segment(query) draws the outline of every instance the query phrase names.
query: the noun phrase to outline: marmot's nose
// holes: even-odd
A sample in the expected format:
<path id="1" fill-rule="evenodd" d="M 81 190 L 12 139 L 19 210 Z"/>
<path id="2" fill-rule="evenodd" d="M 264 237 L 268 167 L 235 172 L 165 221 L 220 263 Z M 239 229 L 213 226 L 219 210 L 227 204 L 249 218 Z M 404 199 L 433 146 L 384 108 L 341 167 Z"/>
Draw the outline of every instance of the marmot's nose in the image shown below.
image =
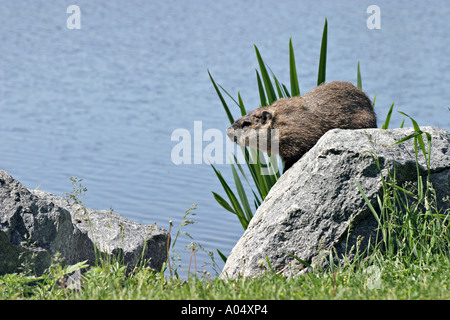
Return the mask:
<path id="1" fill-rule="evenodd" d="M 234 142 L 237 142 L 237 137 L 235 131 L 232 124 L 232 126 L 229 127 L 226 131 L 227 136 Z"/>

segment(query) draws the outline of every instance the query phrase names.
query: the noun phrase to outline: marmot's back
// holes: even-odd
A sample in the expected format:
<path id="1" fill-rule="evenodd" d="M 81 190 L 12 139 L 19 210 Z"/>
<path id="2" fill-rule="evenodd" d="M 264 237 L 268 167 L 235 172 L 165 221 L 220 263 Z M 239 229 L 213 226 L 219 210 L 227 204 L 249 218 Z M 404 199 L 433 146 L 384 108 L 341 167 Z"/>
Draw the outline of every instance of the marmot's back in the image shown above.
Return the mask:
<path id="1" fill-rule="evenodd" d="M 328 118 L 334 114 L 338 121 L 334 124 L 336 128 L 350 129 L 367 128 L 373 128 L 377 126 L 376 122 L 376 118 L 371 101 L 364 92 L 348 82 L 336 81 L 326 84 L 322 84 L 302 96 L 306 105 L 311 108 L 316 112 Z"/>

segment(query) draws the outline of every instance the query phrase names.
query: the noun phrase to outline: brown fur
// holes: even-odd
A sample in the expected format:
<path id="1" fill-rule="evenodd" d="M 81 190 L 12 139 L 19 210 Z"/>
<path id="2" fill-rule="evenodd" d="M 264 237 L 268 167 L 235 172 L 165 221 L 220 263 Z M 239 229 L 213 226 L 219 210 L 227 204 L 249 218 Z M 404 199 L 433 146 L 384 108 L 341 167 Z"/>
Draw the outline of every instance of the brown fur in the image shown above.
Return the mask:
<path id="1" fill-rule="evenodd" d="M 249 145 L 268 152 L 273 152 L 277 150 L 271 150 L 270 137 L 271 129 L 278 129 L 278 137 L 271 137 L 279 143 L 279 154 L 285 162 L 285 171 L 289 168 L 317 143 L 320 137 L 328 131 L 335 128 L 347 129 L 376 128 L 376 116 L 370 100 L 364 92 L 347 82 L 336 81 L 326 84 L 322 84 L 300 97 L 284 98 L 274 102 L 271 106 L 258 108 L 250 112 L 245 116 L 237 120 L 227 131 L 229 138 L 241 145 L 248 145 L 250 140 L 256 136 L 261 137 L 262 133 L 267 133 L 269 140 L 268 146 L 264 149 L 259 145 Z"/>

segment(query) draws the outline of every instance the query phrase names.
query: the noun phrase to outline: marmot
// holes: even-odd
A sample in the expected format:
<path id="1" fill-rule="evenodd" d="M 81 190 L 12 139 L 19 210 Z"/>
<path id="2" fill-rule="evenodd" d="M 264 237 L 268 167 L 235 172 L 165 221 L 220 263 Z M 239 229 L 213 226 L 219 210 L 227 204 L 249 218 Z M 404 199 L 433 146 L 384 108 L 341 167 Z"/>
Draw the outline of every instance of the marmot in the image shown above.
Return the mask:
<path id="1" fill-rule="evenodd" d="M 227 134 L 231 140 L 242 146 L 251 146 L 268 152 L 277 153 L 276 147 L 271 148 L 271 140 L 278 142 L 278 153 L 285 163 L 284 172 L 288 169 L 313 147 L 323 134 L 334 128 L 348 129 L 377 128 L 376 116 L 369 98 L 364 92 L 348 82 L 335 81 L 327 84 L 323 83 L 302 96 L 279 99 L 270 106 L 261 107 L 252 111 L 232 124 L 227 130 Z M 262 139 L 267 139 L 267 144 L 261 145 L 257 138 Z"/>

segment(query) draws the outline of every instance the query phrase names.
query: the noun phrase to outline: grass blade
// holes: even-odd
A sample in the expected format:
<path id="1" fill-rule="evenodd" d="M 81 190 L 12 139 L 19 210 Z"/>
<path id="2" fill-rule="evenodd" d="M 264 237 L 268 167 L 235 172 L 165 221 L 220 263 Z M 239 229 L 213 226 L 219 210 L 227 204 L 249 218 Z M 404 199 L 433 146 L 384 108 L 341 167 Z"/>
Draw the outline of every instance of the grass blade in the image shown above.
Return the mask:
<path id="1" fill-rule="evenodd" d="M 310 270 L 314 270 L 314 268 L 308 263 L 302 259 L 301 259 L 295 255 L 292 254 L 288 254 L 298 261 L 303 265 L 306 267 L 312 269 Z"/>
<path id="2" fill-rule="evenodd" d="M 320 84 L 325 82 L 326 80 L 326 65 L 327 45 L 327 19 L 325 19 L 325 22 L 323 32 L 321 47 L 320 57 L 319 61 L 318 78 L 317 85 L 321 85 Z"/>
<path id="3" fill-rule="evenodd" d="M 396 145 L 404 142 L 413 138 L 420 136 L 420 135 L 424 133 L 421 131 L 417 132 L 412 133 L 414 134 L 409 135 L 406 137 L 392 144 L 392 145 Z"/>
<path id="4" fill-rule="evenodd" d="M 239 202 L 233 192 L 224 179 L 221 173 L 211 164 L 211 165 L 217 176 L 222 185 L 222 186 L 228 197 L 233 208 L 234 213 L 236 214 L 244 229 L 244 230 L 248 227 L 248 222 L 244 219 L 243 218 L 244 214 L 242 208 L 239 203 Z"/>
<path id="5" fill-rule="evenodd" d="M 425 147 L 422 135 L 424 132 L 427 136 L 427 139 L 429 143 L 429 148 L 431 144 L 431 136 L 429 133 L 421 131 L 419 126 L 415 120 L 408 115 L 402 112 L 398 112 L 400 113 L 407 117 L 412 121 L 415 132 L 420 134 L 417 137 L 420 147 L 425 157 L 425 159 L 427 159 Z"/>
<path id="6" fill-rule="evenodd" d="M 379 226 L 381 226 L 381 221 L 376 211 L 367 197 L 361 186 L 356 179 L 357 178 L 354 178 L 358 188 L 364 199 L 370 210 L 374 216 L 377 221 Z"/>
<path id="7" fill-rule="evenodd" d="M 243 210 L 244 215 L 242 218 L 249 222 L 253 216 L 246 194 L 241 181 L 234 165 L 232 164 L 231 166 L 234 179 L 239 198 L 240 198 L 244 211 Z"/>
<path id="8" fill-rule="evenodd" d="M 362 90 L 362 82 L 360 68 L 360 63 L 358 60 L 357 71 L 357 87 Z"/>
<path id="9" fill-rule="evenodd" d="M 214 197 L 219 204 L 225 209 L 234 214 L 236 214 L 232 207 L 227 203 L 225 199 L 224 199 L 218 194 L 214 192 L 212 192 Z"/>
<path id="10" fill-rule="evenodd" d="M 225 264 L 227 260 L 227 257 L 218 249 L 216 249 L 220 257 L 223 261 Z"/>
<path id="11" fill-rule="evenodd" d="M 234 119 L 219 89 L 212 77 L 208 69 L 208 73 L 214 87 L 224 108 L 228 118 L 230 122 L 230 124 L 232 124 L 234 123 Z"/>
<path id="12" fill-rule="evenodd" d="M 382 129 L 388 129 L 389 127 L 389 125 L 393 109 L 394 105 L 394 103 L 393 103 L 390 108 L 385 120 L 385 121 L 382 126 Z M 375 103 L 375 98 L 374 101 Z"/>
<path id="13" fill-rule="evenodd" d="M 416 138 L 419 143 L 421 149 L 426 161 L 427 164 L 428 176 L 430 173 L 431 158 L 430 160 L 431 153 L 431 136 L 429 133 L 421 131 L 419 126 L 415 120 L 411 117 L 403 112 L 398 112 L 400 113 L 407 117 L 412 121 L 415 132 L 419 135 L 413 138 L 415 139 L 415 145 L 416 143 Z M 428 148 L 428 157 L 427 154 L 422 136 L 422 134 L 425 134 L 427 138 Z M 417 159 L 417 150 L 416 152 L 416 161 Z"/>
<path id="14" fill-rule="evenodd" d="M 273 76 L 275 84 L 278 94 L 278 95 L 281 99 L 281 97 L 286 97 L 286 92 L 285 94 L 284 89 L 275 76 L 274 74 Z"/>
<path id="15" fill-rule="evenodd" d="M 264 199 L 266 194 L 267 194 L 267 187 L 265 181 L 265 180 L 261 174 L 261 168 L 260 153 L 259 149 L 249 148 L 249 152 L 251 156 L 252 162 L 253 163 L 249 163 L 249 166 L 251 166 L 254 173 L 253 178 L 260 194 L 261 198 Z"/>
<path id="16" fill-rule="evenodd" d="M 245 116 L 247 113 L 243 103 L 243 101 L 241 97 L 240 92 L 238 92 L 238 101 L 235 100 L 228 91 L 224 89 L 221 85 L 218 85 L 223 92 L 240 108 L 241 114 L 243 116 Z"/>
<path id="17" fill-rule="evenodd" d="M 286 95 L 286 97 L 289 97 L 287 98 L 291 97 L 291 95 L 289 91 L 285 85 L 283 83 L 282 86 Z"/>
<path id="18" fill-rule="evenodd" d="M 219 88 L 231 99 L 232 99 L 233 102 L 238 106 L 239 106 L 238 102 L 232 97 L 230 93 L 228 93 L 228 91 L 224 89 L 221 85 L 218 85 Z"/>
<path id="19" fill-rule="evenodd" d="M 261 75 L 267 95 L 268 101 L 270 105 L 274 102 L 276 101 L 276 95 L 269 75 L 264 62 L 262 58 L 256 45 L 254 46 L 259 66 L 260 67 Z"/>
<path id="20" fill-rule="evenodd" d="M 268 104 L 266 98 L 266 96 L 262 82 L 258 71 L 256 70 L 257 81 L 259 94 L 260 95 L 260 99 L 261 107 L 269 105 Z"/>
<path id="21" fill-rule="evenodd" d="M 291 92 L 291 96 L 300 96 L 300 90 L 299 86 L 297 73 L 296 68 L 294 52 L 292 42 L 292 38 L 290 38 L 289 45 L 289 58 L 290 76 Z"/>
<path id="22" fill-rule="evenodd" d="M 239 106 L 241 113 L 242 116 L 245 116 L 247 114 L 243 101 L 239 92 L 238 91 L 238 96 Z"/>

